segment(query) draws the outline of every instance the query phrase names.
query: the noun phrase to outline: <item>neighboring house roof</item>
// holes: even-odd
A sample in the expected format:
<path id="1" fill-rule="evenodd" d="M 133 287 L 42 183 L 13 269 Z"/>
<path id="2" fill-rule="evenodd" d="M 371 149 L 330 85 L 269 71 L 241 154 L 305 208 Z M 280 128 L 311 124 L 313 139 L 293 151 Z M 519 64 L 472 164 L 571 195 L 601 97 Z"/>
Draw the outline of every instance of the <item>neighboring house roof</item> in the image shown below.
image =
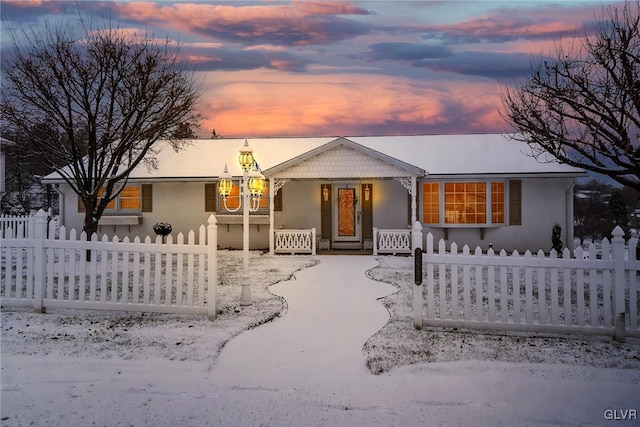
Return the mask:
<path id="1" fill-rule="evenodd" d="M 464 135 L 437 135 L 357 137 L 265 138 L 248 139 L 248 141 L 261 168 L 268 175 L 273 175 L 341 144 L 418 175 L 427 174 L 431 176 L 470 175 L 551 175 L 584 176 L 585 172 L 581 169 L 556 162 L 541 163 L 527 153 L 531 152 L 526 144 L 510 140 L 500 134 L 468 134 Z M 226 163 L 232 176 L 241 176 L 242 172 L 237 161 L 239 151 L 244 143 L 243 139 L 203 139 L 189 140 L 183 150 L 176 152 L 167 143 L 157 153 L 158 168 L 152 171 L 141 165 L 130 174 L 130 180 L 190 180 L 217 179 L 222 173 Z M 61 176 L 56 172 L 44 177 L 44 182 L 61 182 Z"/>

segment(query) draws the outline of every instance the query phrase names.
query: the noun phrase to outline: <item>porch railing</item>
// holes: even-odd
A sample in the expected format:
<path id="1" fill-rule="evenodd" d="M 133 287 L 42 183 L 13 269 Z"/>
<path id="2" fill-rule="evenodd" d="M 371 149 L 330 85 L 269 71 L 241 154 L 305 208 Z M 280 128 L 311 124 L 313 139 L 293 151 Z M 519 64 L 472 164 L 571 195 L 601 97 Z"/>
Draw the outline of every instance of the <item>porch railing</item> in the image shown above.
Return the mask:
<path id="1" fill-rule="evenodd" d="M 274 253 L 308 253 L 314 255 L 316 254 L 316 228 L 312 228 L 310 229 L 285 229 L 275 230 L 274 249 Z"/>
<path id="2" fill-rule="evenodd" d="M 389 253 L 393 254 L 402 253 L 412 253 L 412 230 L 408 229 L 379 229 L 375 227 L 373 229 L 373 255 L 377 255 L 383 253 Z"/>

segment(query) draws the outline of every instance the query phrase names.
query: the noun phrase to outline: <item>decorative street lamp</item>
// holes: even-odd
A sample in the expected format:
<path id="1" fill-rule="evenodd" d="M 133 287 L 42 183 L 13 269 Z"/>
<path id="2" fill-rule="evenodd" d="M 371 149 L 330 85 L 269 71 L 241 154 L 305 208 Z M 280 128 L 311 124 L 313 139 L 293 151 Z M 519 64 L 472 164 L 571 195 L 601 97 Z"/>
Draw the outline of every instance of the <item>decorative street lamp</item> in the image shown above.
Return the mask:
<path id="1" fill-rule="evenodd" d="M 229 209 L 227 205 L 227 201 L 233 189 L 233 183 L 232 178 L 228 171 L 227 165 L 225 165 L 224 172 L 219 182 L 218 188 L 223 201 L 224 208 L 230 212 L 236 212 L 243 207 L 243 271 L 242 275 L 240 305 L 247 306 L 252 304 L 249 273 L 249 212 L 254 212 L 258 210 L 260 206 L 260 199 L 264 190 L 265 184 L 265 180 L 253 155 L 253 151 L 249 146 L 246 138 L 243 147 L 241 148 L 238 160 L 243 172 L 243 177 L 240 189 L 239 202 L 237 207 Z"/>

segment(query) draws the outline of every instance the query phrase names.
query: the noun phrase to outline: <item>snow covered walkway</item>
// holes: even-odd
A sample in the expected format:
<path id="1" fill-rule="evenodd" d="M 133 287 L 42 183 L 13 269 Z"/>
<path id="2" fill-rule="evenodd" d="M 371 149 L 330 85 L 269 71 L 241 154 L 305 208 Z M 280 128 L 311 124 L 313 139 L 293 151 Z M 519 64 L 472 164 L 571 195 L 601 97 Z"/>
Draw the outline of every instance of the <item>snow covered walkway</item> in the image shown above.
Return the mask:
<path id="1" fill-rule="evenodd" d="M 362 349 L 366 340 L 384 326 L 390 315 L 378 299 L 396 291 L 396 287 L 368 279 L 364 273 L 378 264 L 373 258 L 366 256 L 329 255 L 319 257 L 320 264 L 296 273 L 296 279 L 274 285 L 269 290 L 287 300 L 288 309 L 282 318 L 244 333 L 234 339 L 224 347 L 214 369 L 217 380 L 241 386 L 254 386 L 258 384 L 274 386 L 268 382 L 274 378 L 289 385 L 304 385 L 319 379 L 340 387 L 341 382 L 349 383 L 359 376 L 370 376 L 365 364 L 365 358 Z"/>

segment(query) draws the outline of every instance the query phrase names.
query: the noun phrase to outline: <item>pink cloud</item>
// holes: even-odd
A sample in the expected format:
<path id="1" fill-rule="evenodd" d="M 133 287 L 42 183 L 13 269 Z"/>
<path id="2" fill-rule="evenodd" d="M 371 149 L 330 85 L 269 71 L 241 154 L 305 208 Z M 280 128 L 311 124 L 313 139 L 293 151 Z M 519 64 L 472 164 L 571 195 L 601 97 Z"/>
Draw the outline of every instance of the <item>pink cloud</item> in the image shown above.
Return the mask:
<path id="1" fill-rule="evenodd" d="M 561 37 L 581 36 L 590 31 L 589 27 L 594 19 L 594 12 L 600 12 L 592 6 L 566 7 L 546 5 L 535 8 L 526 9 L 510 8 L 503 8 L 493 13 L 454 24 L 439 25 L 428 29 L 428 33 L 437 34 L 445 39 L 468 41 L 488 41 L 501 42 L 520 39 L 534 40 L 539 39 L 557 39 Z"/>
<path id="2" fill-rule="evenodd" d="M 213 127 L 219 133 L 229 137 L 233 136 L 340 135 L 395 133 L 481 132 L 502 130 L 505 126 L 497 111 L 499 100 L 496 87 L 493 83 L 468 83 L 457 81 L 419 81 L 362 74 L 317 76 L 309 75 L 282 75 L 276 72 L 260 71 L 248 71 L 229 73 L 209 73 L 206 94 L 202 104 L 205 117 L 202 130 L 203 135 L 208 135 Z"/>
<path id="3" fill-rule="evenodd" d="M 368 12 L 345 2 L 306 2 L 302 1 L 284 5 L 267 4 L 263 5 L 219 5 L 184 3 L 168 5 L 144 2 L 116 3 L 113 7 L 117 14 L 123 18 L 147 23 L 151 22 L 183 31 L 207 36 L 215 39 L 231 41 L 245 41 L 286 45 L 299 45 L 320 44 L 355 36 L 369 31 L 365 25 L 356 21 L 351 21 L 336 15 L 363 14 Z"/>

